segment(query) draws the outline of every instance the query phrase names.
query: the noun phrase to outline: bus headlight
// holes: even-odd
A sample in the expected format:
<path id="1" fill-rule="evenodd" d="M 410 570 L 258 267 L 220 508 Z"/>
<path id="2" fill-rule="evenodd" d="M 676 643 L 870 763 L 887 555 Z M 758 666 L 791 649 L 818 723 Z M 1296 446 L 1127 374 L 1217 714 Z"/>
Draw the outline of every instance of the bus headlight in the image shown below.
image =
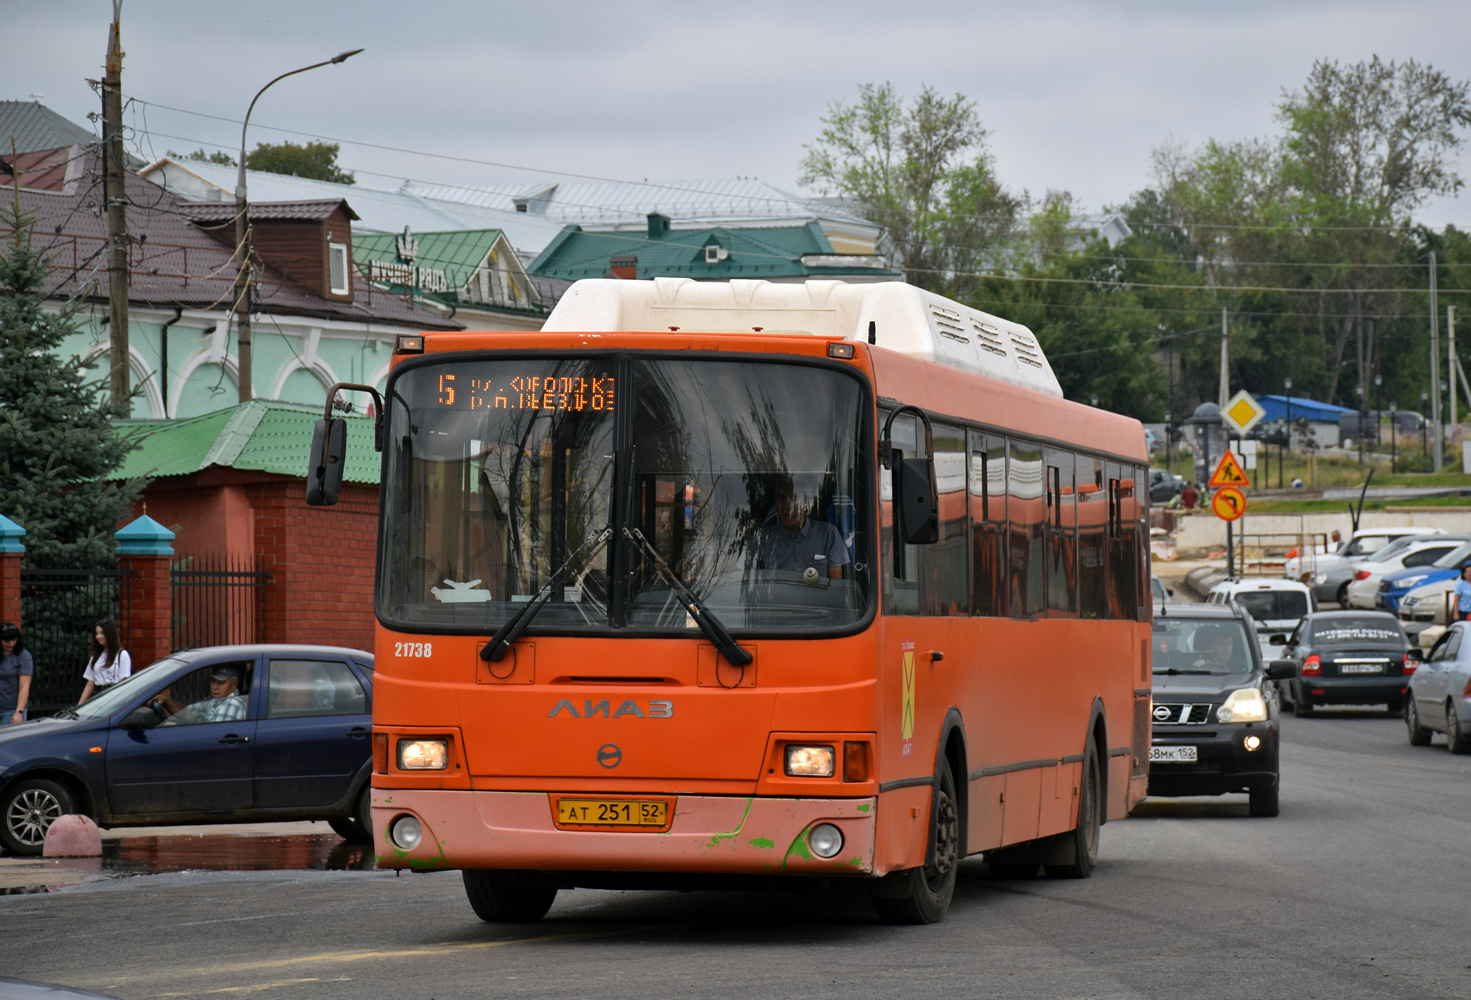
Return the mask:
<path id="1" fill-rule="evenodd" d="M 1264 721 L 1267 717 L 1267 706 L 1259 690 L 1253 687 L 1240 689 L 1232 692 L 1217 711 L 1218 720 L 1223 723 Z"/>
<path id="2" fill-rule="evenodd" d="M 403 739 L 398 742 L 398 767 L 402 770 L 441 770 L 447 767 L 447 739 Z"/>
<path id="3" fill-rule="evenodd" d="M 392 824 L 390 830 L 390 836 L 396 846 L 404 850 L 411 850 L 419 844 L 422 838 L 422 827 L 419 821 L 412 816 L 404 815 L 395 820 Z"/>
<path id="4" fill-rule="evenodd" d="M 843 837 L 841 831 L 834 825 L 827 823 L 822 823 L 812 828 L 808 835 L 808 844 L 813 853 L 824 860 L 834 857 L 841 851 L 843 844 Z"/>
<path id="5" fill-rule="evenodd" d="M 785 750 L 785 775 L 790 776 L 819 777 L 831 777 L 835 772 L 835 755 L 833 746 L 806 746 L 788 745 Z"/>

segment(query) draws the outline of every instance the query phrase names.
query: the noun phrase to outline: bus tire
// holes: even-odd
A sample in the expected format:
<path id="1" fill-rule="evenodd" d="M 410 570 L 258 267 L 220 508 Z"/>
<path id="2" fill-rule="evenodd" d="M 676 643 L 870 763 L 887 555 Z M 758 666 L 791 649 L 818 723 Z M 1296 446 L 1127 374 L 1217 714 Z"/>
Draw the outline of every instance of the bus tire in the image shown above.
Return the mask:
<path id="1" fill-rule="evenodd" d="M 468 899 L 473 910 L 482 921 L 494 923 L 529 923 L 541 920 L 551 907 L 557 894 L 557 889 L 532 872 L 493 870 L 463 870 L 462 875 Z"/>
<path id="2" fill-rule="evenodd" d="M 949 761 L 942 765 L 937 793 L 936 824 L 933 832 L 935 860 L 933 864 L 894 874 L 907 880 L 907 892 L 894 897 L 874 896 L 872 901 L 880 921 L 891 924 L 927 924 L 939 922 L 946 915 L 953 897 L 961 855 L 959 801 Z"/>
<path id="3" fill-rule="evenodd" d="M 1083 774 L 1080 786 L 1078 822 L 1071 834 L 1075 858 L 1071 864 L 1045 864 L 1046 875 L 1055 878 L 1086 878 L 1091 876 L 1097 860 L 1100 829 L 1102 821 L 1102 782 L 1098 757 L 1091 741 L 1083 763 Z"/>

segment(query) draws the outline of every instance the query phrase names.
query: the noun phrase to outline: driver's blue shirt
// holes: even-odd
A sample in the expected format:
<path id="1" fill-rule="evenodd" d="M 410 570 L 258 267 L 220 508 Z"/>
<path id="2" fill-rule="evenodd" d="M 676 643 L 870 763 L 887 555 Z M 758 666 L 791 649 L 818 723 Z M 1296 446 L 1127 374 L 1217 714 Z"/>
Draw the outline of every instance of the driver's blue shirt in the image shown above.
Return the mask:
<path id="1" fill-rule="evenodd" d="M 828 522 L 806 519 L 797 533 L 790 531 L 778 521 L 763 526 L 758 542 L 756 568 L 761 569 L 802 572 L 809 567 L 816 567 L 822 576 L 827 576 L 827 570 L 832 567 L 841 567 L 849 562 L 848 551 L 837 528 Z"/>

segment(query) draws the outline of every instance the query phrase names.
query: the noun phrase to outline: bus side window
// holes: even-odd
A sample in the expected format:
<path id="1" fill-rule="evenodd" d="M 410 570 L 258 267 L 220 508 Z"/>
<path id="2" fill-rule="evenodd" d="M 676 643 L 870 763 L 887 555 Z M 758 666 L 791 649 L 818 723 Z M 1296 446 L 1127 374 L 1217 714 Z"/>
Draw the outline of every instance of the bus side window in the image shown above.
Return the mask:
<path id="1" fill-rule="evenodd" d="M 1008 616 L 1006 544 L 1007 533 L 1006 438 L 971 431 L 969 488 L 972 543 L 972 614 L 978 616 L 1003 617 Z"/>
<path id="2" fill-rule="evenodd" d="M 1071 452 L 1053 448 L 1045 448 L 1044 459 L 1047 496 L 1046 545 L 1046 602 L 1050 617 L 1076 617 L 1078 609 L 1076 549 L 1076 528 L 1077 508 L 1074 478 L 1074 457 Z"/>
<path id="3" fill-rule="evenodd" d="M 884 614 L 893 615 L 916 615 L 920 613 L 920 547 L 905 544 L 895 530 L 895 516 L 892 488 L 891 470 L 880 466 L 878 470 L 880 489 L 880 545 L 882 598 Z M 917 458 L 916 433 L 918 421 L 913 415 L 905 414 L 895 420 L 890 428 L 892 447 L 904 458 Z M 879 414 L 880 426 L 887 420 L 887 413 L 881 410 Z"/>
<path id="4" fill-rule="evenodd" d="M 936 543 L 919 547 L 919 557 L 924 567 L 924 606 L 926 614 L 934 616 L 963 616 L 969 614 L 966 514 L 966 437 L 965 430 L 936 423 L 933 429 L 933 441 L 940 521 L 939 539 Z"/>
<path id="5" fill-rule="evenodd" d="M 1115 619 L 1134 619 L 1137 615 L 1137 581 L 1138 557 L 1135 540 L 1137 533 L 1137 505 L 1134 499 L 1133 467 L 1110 461 L 1105 464 L 1109 496 L 1108 543 L 1109 617 Z"/>
<path id="6" fill-rule="evenodd" d="M 1101 619 L 1107 616 L 1108 606 L 1106 562 L 1106 535 L 1109 506 L 1105 490 L 1104 462 L 1100 459 L 1079 455 L 1077 462 L 1078 563 L 1079 567 L 1080 613 L 1083 618 Z"/>
<path id="7" fill-rule="evenodd" d="M 1008 465 L 1009 576 L 1009 606 L 1014 617 L 1036 617 L 1042 615 L 1044 603 L 1043 521 L 1046 513 L 1042 448 L 1027 442 L 1012 439 Z"/>
<path id="8" fill-rule="evenodd" d="M 1150 501 L 1146 468 L 1135 467 L 1133 471 L 1132 508 L 1132 521 L 1133 525 L 1136 611 L 1135 618 L 1140 621 L 1151 621 L 1153 612 L 1153 602 L 1150 592 L 1151 560 L 1148 526 L 1150 522 L 1148 507 Z"/>

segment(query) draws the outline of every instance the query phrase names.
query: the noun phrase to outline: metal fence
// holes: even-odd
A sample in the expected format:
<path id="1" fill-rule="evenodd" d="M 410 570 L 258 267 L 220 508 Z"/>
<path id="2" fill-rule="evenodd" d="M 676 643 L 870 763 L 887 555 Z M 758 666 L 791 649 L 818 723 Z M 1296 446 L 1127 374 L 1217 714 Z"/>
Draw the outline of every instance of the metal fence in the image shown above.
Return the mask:
<path id="1" fill-rule="evenodd" d="M 29 561 L 22 567 L 20 580 L 22 628 L 26 647 L 31 651 L 35 668 L 29 703 L 31 716 L 46 715 L 75 704 L 84 685 L 83 675 L 90 653 L 94 627 L 99 620 L 125 618 L 129 572 L 112 567 L 78 567 Z"/>
<path id="2" fill-rule="evenodd" d="M 256 643 L 263 641 L 265 613 L 264 588 L 269 584 L 269 573 L 259 571 L 250 559 L 219 556 L 197 556 L 180 559 L 171 566 L 172 628 L 172 648 L 176 650 L 216 645 Z"/>

